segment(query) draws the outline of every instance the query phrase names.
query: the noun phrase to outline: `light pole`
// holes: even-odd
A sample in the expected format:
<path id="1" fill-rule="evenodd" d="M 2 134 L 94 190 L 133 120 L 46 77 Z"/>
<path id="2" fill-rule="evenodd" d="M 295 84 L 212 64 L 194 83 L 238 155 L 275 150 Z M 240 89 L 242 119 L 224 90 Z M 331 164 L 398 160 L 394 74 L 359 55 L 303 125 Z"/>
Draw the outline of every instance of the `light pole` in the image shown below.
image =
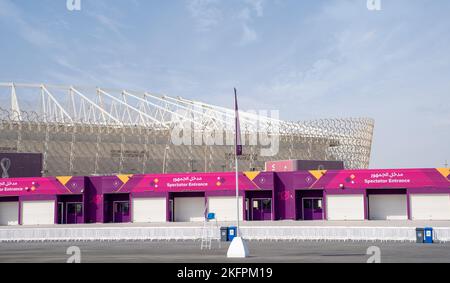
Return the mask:
<path id="1" fill-rule="evenodd" d="M 237 208 L 236 206 L 237 212 L 237 237 L 241 237 L 240 228 L 240 217 L 239 208 L 240 204 L 239 197 L 239 168 L 238 157 L 236 153 L 235 158 L 235 167 L 236 171 L 235 172 L 236 190 L 236 202 Z"/>
<path id="2" fill-rule="evenodd" d="M 240 205 L 239 196 L 239 168 L 238 157 L 242 156 L 243 150 L 241 136 L 240 128 L 239 113 L 237 97 L 237 91 L 238 90 L 234 89 L 235 93 L 235 148 L 235 167 L 236 189 L 236 197 L 237 225 L 237 229 L 235 237 L 232 242 L 228 250 L 227 257 L 230 258 L 246 258 L 249 256 L 249 252 L 248 247 L 246 243 L 243 239 L 241 235 L 240 228 L 240 214 L 239 209 Z"/>

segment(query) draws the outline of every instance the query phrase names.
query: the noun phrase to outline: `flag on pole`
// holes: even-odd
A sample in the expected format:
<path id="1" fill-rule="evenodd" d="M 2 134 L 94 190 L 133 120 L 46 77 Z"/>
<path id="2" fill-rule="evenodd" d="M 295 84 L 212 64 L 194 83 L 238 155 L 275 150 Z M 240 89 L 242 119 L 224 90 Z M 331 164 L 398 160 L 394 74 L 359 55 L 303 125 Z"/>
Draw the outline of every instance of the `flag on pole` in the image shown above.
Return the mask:
<path id="1" fill-rule="evenodd" d="M 239 113 L 237 96 L 237 92 L 236 88 L 234 89 L 235 93 L 235 123 L 236 137 L 235 141 L 236 151 L 236 156 L 242 156 L 243 154 L 243 148 L 242 143 L 240 126 Z"/>

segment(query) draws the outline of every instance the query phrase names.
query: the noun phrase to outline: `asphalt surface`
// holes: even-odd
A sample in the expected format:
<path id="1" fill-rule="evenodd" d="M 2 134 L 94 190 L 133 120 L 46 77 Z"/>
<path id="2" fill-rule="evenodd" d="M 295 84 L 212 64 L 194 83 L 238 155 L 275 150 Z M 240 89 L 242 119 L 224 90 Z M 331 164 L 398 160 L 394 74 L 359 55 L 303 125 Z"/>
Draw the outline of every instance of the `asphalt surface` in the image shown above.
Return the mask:
<path id="1" fill-rule="evenodd" d="M 0 263 L 65 263 L 72 256 L 67 254 L 67 248 L 74 246 L 79 247 L 81 252 L 81 263 L 206 263 L 320 263 L 366 263 L 370 257 L 367 253 L 368 247 L 377 246 L 381 251 L 381 263 L 450 263 L 450 243 L 429 245 L 409 243 L 317 242 L 249 242 L 251 257 L 244 260 L 230 260 L 226 258 L 227 244 L 223 244 L 220 249 L 217 242 L 213 242 L 213 250 L 201 251 L 199 242 L 187 241 L 185 242 L 96 242 L 74 243 L 0 243 Z"/>

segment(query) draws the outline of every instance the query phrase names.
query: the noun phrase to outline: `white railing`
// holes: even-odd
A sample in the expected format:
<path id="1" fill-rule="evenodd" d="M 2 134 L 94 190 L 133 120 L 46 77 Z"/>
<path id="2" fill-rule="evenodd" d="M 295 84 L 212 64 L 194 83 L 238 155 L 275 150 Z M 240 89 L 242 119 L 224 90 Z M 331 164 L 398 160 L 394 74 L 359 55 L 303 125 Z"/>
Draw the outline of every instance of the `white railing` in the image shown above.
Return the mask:
<path id="1" fill-rule="evenodd" d="M 381 227 L 250 227 L 252 228 L 247 227 L 242 229 L 242 232 L 248 240 L 278 240 L 283 241 L 287 240 L 306 241 L 416 241 L 415 228 Z"/>
<path id="2" fill-rule="evenodd" d="M 437 241 L 444 242 L 450 242 L 450 228 L 435 228 L 434 231 L 434 237 Z"/>
<path id="3" fill-rule="evenodd" d="M 0 242 L 20 242 L 61 241 L 177 241 L 200 240 L 202 236 L 202 227 L 117 227 L 61 228 L 12 228 L 0 229 Z M 387 241 L 414 242 L 416 238 L 415 228 L 411 227 L 271 227 L 242 227 L 241 231 L 244 238 L 251 241 Z M 450 228 L 435 228 L 435 240 L 441 242 L 450 242 Z M 219 229 L 214 233 L 214 238 L 219 239 Z"/>

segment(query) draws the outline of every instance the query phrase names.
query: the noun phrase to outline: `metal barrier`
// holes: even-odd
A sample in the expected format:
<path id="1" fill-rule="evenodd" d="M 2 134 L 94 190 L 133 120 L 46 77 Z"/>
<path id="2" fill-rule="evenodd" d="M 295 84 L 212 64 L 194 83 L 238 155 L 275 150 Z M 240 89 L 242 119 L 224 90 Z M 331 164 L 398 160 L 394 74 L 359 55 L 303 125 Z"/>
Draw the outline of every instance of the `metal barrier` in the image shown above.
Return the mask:
<path id="1" fill-rule="evenodd" d="M 117 227 L 111 228 L 100 227 L 78 228 L 62 228 L 15 228 L 0 229 L 0 242 L 18 242 L 73 241 L 183 241 L 200 240 L 202 236 L 202 227 Z M 411 227 L 272 227 L 269 226 L 265 227 L 242 227 L 241 231 L 244 238 L 251 241 L 384 241 L 413 242 L 416 240 L 415 235 L 415 228 Z M 450 242 L 450 228 L 435 228 L 436 242 Z M 214 233 L 213 237 L 219 239 L 221 232 L 217 229 Z"/>

